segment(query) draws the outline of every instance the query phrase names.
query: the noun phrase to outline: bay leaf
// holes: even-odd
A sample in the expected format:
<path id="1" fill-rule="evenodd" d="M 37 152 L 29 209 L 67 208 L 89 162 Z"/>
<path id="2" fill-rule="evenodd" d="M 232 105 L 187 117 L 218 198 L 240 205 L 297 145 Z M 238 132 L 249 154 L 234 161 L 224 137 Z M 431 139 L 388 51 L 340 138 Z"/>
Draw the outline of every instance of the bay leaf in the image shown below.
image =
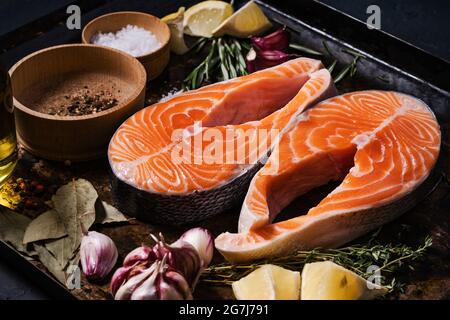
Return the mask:
<path id="1" fill-rule="evenodd" d="M 38 255 L 40 261 L 55 278 L 62 283 L 65 284 L 66 280 L 66 275 L 64 269 L 64 268 L 58 261 L 50 252 L 51 251 L 47 250 L 45 246 L 41 245 L 39 245 L 35 243 L 34 245 L 34 249 Z"/>
<path id="2" fill-rule="evenodd" d="M 31 221 L 31 219 L 25 216 L 11 210 L 5 207 L 0 206 L 0 239 L 8 243 L 21 252 L 28 254 L 27 248 L 22 242 L 24 235 L 26 229 Z"/>
<path id="3" fill-rule="evenodd" d="M 23 239 L 23 243 L 25 244 L 41 240 L 56 239 L 63 237 L 67 235 L 66 230 L 64 225 L 60 219 L 57 210 L 50 210 L 43 213 L 32 221 L 28 226 L 25 232 Z"/>
<path id="4" fill-rule="evenodd" d="M 67 236 L 60 239 L 49 241 L 45 243 L 45 247 L 53 256 L 61 267 L 61 268 L 65 269 L 71 260 L 78 252 L 78 248 L 73 249 L 71 239 Z"/>
<path id="5" fill-rule="evenodd" d="M 98 197 L 97 191 L 95 189 L 89 181 L 82 179 L 78 179 L 67 184 L 58 189 L 56 193 L 52 198 L 55 210 L 58 212 L 60 218 L 64 225 L 70 241 L 73 252 L 79 247 L 82 235 L 81 224 L 87 231 L 95 221 L 95 203 Z"/>
<path id="6" fill-rule="evenodd" d="M 95 223 L 98 224 L 105 224 L 114 223 L 127 222 L 128 220 L 118 209 L 104 201 L 100 201 L 99 198 L 96 204 L 96 218 Z"/>

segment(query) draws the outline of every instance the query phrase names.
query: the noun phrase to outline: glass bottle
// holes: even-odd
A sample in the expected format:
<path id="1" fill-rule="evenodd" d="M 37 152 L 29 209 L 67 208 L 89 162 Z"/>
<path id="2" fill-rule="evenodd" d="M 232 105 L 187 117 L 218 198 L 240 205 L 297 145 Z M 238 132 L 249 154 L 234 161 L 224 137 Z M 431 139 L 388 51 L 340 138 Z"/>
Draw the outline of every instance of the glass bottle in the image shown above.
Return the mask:
<path id="1" fill-rule="evenodd" d="M 15 127 L 13 109 L 13 100 L 10 77 L 7 71 L 1 68 L 0 69 L 0 186 L 11 176 L 17 163 L 17 145 Z"/>

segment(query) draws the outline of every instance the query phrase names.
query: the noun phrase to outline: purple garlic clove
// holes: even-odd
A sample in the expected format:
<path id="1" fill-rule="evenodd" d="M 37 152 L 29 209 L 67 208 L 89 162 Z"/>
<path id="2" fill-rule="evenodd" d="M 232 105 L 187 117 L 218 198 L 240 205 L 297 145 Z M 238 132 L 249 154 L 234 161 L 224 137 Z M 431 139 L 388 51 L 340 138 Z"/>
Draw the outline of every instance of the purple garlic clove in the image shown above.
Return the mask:
<path id="1" fill-rule="evenodd" d="M 286 29 L 286 25 L 284 27 L 264 37 L 252 37 L 251 42 L 254 47 L 262 51 L 270 50 L 271 51 L 273 50 L 282 51 L 286 50 L 289 46 L 290 40 L 290 33 Z"/>
<path id="2" fill-rule="evenodd" d="M 184 233 L 179 239 L 189 243 L 195 248 L 200 257 L 202 261 L 202 267 L 207 267 L 210 263 L 212 259 L 214 251 L 214 238 L 210 231 L 203 228 L 198 227 L 189 230 Z"/>
<path id="3" fill-rule="evenodd" d="M 137 263 L 147 262 L 149 259 L 153 261 L 157 258 L 153 256 L 154 254 L 152 248 L 145 246 L 141 246 L 131 251 L 125 258 L 123 264 L 123 266 L 129 266 L 134 265 Z"/>
<path id="4" fill-rule="evenodd" d="M 186 280 L 181 274 L 174 270 L 165 262 L 165 258 L 161 261 L 156 261 L 153 266 L 153 270 L 151 275 L 135 289 L 130 298 L 132 300 L 192 300 L 192 295 L 190 287 Z"/>
<path id="5" fill-rule="evenodd" d="M 105 235 L 94 231 L 90 231 L 83 236 L 80 247 L 80 259 L 83 272 L 88 279 L 98 279 L 100 280 L 106 277 L 111 271 L 117 261 L 118 254 L 117 249 L 112 239 Z"/>

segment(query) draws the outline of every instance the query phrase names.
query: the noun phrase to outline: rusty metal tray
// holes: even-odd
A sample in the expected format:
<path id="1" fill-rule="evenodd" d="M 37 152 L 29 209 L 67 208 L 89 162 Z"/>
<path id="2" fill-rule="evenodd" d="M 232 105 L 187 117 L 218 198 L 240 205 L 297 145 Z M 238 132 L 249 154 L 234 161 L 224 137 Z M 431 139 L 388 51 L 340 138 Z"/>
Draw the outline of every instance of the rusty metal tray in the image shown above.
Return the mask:
<path id="1" fill-rule="evenodd" d="M 406 270 L 397 277 L 406 284 L 405 291 L 388 297 L 392 299 L 450 299 L 450 218 L 450 120 L 450 84 L 448 80 L 450 64 L 381 31 L 368 29 L 366 25 L 334 9 L 316 1 L 293 2 L 264 0 L 257 2 L 275 23 L 287 25 L 292 32 L 293 40 L 318 51 L 326 53 L 325 45 L 333 55 L 325 54 L 323 58 L 325 65 L 329 65 L 334 58 L 338 60 L 337 68 L 341 68 L 354 58 L 343 50 L 351 49 L 366 56 L 360 60 L 356 76 L 338 84 L 339 92 L 366 89 L 389 89 L 411 94 L 425 101 L 434 111 L 441 125 L 443 141 L 440 158 L 435 172 L 436 186 L 425 199 L 411 211 L 383 228 L 380 237 L 385 241 L 416 245 L 427 235 L 433 236 L 433 245 L 429 251 L 424 262 L 417 264 L 415 271 Z M 10 66 L 22 57 L 36 50 L 53 45 L 80 41 L 80 31 L 68 31 L 64 24 L 65 11 L 61 10 L 1 37 L 0 48 L 4 52 L 0 57 L 0 62 Z M 40 179 L 54 185 L 60 185 L 75 177 L 82 177 L 92 182 L 98 191 L 101 198 L 112 203 L 110 178 L 106 159 L 68 166 L 39 159 L 22 150 L 16 176 Z M 64 299 L 109 299 L 108 284 L 91 284 L 82 279 L 82 288 L 70 291 L 51 277 L 40 263 L 26 259 L 4 242 L 0 242 L 0 254 L 55 298 Z M 108 12 L 127 10 L 145 11 L 161 17 L 182 5 L 189 6 L 197 1 L 147 1 L 101 0 L 87 1 L 82 0 L 74 2 L 82 8 L 82 25 L 95 17 Z M 148 233 L 162 231 L 170 241 L 175 238 L 183 231 L 177 227 L 150 225 L 134 220 L 129 224 L 113 227 L 101 227 L 101 231 L 113 238 L 118 245 L 121 259 L 128 252 L 142 243 L 151 243 Z M 157 100 L 162 94 L 185 77 L 198 61 L 196 56 L 172 57 L 169 66 L 161 77 L 149 83 L 147 93 L 147 105 Z M 200 224 L 217 234 L 224 230 L 235 230 L 239 212 L 238 208 Z M 290 213 L 305 212 L 331 190 L 328 185 L 303 196 L 289 208 Z M 200 285 L 195 292 L 196 299 L 232 299 L 230 288 Z M 216 253 L 215 262 L 221 261 L 221 257 Z M 246 1 L 235 1 L 237 7 Z"/>

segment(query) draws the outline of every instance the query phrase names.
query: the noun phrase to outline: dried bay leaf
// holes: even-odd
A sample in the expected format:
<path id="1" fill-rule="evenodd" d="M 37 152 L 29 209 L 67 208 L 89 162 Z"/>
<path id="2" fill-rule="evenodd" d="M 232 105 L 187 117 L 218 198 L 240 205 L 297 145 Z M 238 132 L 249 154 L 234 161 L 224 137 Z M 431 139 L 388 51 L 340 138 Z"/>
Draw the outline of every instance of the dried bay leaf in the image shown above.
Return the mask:
<path id="1" fill-rule="evenodd" d="M 57 210 L 50 210 L 43 213 L 31 222 L 28 226 L 25 232 L 23 239 L 23 243 L 25 244 L 41 240 L 54 239 L 58 239 L 63 237 L 67 235 L 66 230 L 64 225 L 60 219 Z"/>
<path id="2" fill-rule="evenodd" d="M 96 218 L 95 223 L 98 224 L 105 224 L 114 223 L 127 222 L 128 220 L 120 211 L 111 205 L 105 202 L 98 199 L 96 203 Z"/>
<path id="3" fill-rule="evenodd" d="M 47 250 L 45 246 L 34 244 L 34 249 L 36 252 L 38 256 L 40 261 L 55 278 L 62 283 L 65 284 L 66 280 L 66 275 L 64 269 L 64 268 L 52 254 L 49 250 Z"/>
<path id="4" fill-rule="evenodd" d="M 45 243 L 45 247 L 54 257 L 62 268 L 65 269 L 70 261 L 73 257 L 73 256 L 77 254 L 78 248 L 74 250 L 72 247 L 72 240 L 67 236 L 58 240 L 50 241 Z"/>
<path id="5" fill-rule="evenodd" d="M 71 242 L 71 247 L 73 252 L 79 247 L 82 235 L 81 223 L 85 229 L 88 230 L 95 220 L 95 203 L 98 197 L 97 191 L 95 189 L 89 181 L 82 179 L 78 179 L 67 184 L 58 189 L 56 193 L 52 198 L 55 210 L 58 212 L 59 216 L 65 227 L 68 237 Z"/>
<path id="6" fill-rule="evenodd" d="M 0 239 L 10 244 L 16 248 L 20 252 L 28 254 L 29 252 L 26 246 L 22 242 L 24 235 L 26 229 L 31 221 L 31 219 L 25 216 L 15 212 L 7 208 L 0 206 Z"/>

